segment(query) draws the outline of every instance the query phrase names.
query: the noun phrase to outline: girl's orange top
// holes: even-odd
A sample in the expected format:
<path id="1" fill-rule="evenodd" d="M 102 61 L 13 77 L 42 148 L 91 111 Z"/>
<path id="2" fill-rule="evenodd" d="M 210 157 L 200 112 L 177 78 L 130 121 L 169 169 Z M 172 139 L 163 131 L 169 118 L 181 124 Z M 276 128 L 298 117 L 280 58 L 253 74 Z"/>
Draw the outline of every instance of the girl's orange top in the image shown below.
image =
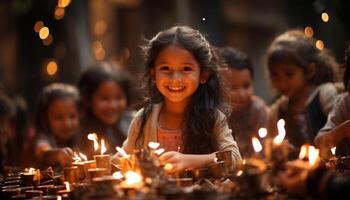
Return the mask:
<path id="1" fill-rule="evenodd" d="M 158 141 L 160 144 L 160 148 L 164 148 L 166 152 L 171 151 L 176 151 L 180 152 L 182 148 L 181 149 L 182 143 L 182 131 L 180 130 L 171 130 L 165 129 L 160 126 L 158 126 L 157 133 L 157 137 Z"/>

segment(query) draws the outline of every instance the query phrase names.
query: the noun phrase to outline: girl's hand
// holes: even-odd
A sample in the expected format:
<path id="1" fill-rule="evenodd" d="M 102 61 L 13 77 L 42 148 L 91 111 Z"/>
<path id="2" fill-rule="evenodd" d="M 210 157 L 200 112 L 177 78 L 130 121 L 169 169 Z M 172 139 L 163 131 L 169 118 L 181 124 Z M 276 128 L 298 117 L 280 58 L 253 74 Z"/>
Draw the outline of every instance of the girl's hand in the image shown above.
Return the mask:
<path id="1" fill-rule="evenodd" d="M 171 166 L 173 167 L 166 172 L 173 173 L 181 171 L 182 171 L 192 166 L 191 164 L 193 161 L 188 155 L 173 151 L 172 151 L 162 154 L 160 157 L 161 164 L 165 165 L 169 163 L 169 164 L 173 165 Z"/>

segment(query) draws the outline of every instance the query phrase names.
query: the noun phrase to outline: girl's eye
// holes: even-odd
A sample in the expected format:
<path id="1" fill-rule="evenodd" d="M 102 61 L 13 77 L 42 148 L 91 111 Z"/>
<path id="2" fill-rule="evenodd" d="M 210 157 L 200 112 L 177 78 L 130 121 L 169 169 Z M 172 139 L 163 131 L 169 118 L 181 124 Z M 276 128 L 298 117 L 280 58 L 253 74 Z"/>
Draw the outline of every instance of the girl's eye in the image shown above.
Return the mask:
<path id="1" fill-rule="evenodd" d="M 169 71 L 170 67 L 169 69 L 169 66 L 161 66 L 159 69 L 162 71 Z"/>
<path id="2" fill-rule="evenodd" d="M 184 69 L 184 71 L 192 71 L 192 67 L 188 66 L 185 66 Z"/>

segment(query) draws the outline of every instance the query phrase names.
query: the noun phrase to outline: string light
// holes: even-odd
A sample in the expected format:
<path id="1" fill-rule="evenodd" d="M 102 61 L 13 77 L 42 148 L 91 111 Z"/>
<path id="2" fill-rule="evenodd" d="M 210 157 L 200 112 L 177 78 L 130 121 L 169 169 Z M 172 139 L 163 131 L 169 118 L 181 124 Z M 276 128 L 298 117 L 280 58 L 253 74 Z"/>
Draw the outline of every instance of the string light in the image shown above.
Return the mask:
<path id="1" fill-rule="evenodd" d="M 50 61 L 47 65 L 46 69 L 48 74 L 51 76 L 55 74 L 56 74 L 56 73 L 58 69 L 57 63 L 54 61 Z"/>
<path id="2" fill-rule="evenodd" d="M 42 27 L 39 32 L 39 37 L 42 39 L 46 39 L 49 35 L 49 28 L 47 27 Z"/>
<path id="3" fill-rule="evenodd" d="M 322 40 L 317 40 L 315 44 L 316 46 L 319 50 L 323 50 L 324 46 L 324 44 Z"/>
<path id="4" fill-rule="evenodd" d="M 313 28 L 309 26 L 307 26 L 306 28 L 305 26 L 304 33 L 306 37 L 313 37 L 314 33 Z"/>
<path id="5" fill-rule="evenodd" d="M 324 11 L 321 15 L 321 17 L 323 21 L 323 22 L 327 23 L 329 20 L 329 15 L 325 12 Z"/>

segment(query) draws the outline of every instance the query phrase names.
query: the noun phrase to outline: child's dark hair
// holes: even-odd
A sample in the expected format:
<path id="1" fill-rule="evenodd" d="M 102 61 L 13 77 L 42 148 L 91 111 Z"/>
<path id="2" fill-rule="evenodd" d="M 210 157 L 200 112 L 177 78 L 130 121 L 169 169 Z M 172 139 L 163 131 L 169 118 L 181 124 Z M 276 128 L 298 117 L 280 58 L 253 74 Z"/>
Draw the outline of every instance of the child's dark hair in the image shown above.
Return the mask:
<path id="1" fill-rule="evenodd" d="M 268 65 L 270 66 L 277 65 L 283 63 L 293 64 L 298 66 L 302 68 L 306 73 L 309 65 L 313 63 L 316 67 L 314 75 L 309 79 L 309 83 L 316 85 L 319 85 L 326 82 L 335 82 L 335 73 L 338 68 L 338 66 L 336 62 L 326 49 L 320 50 L 315 46 L 315 39 L 306 37 L 301 30 L 291 30 L 282 34 L 275 39 L 270 46 L 268 52 Z"/>
<path id="2" fill-rule="evenodd" d="M 47 113 L 49 108 L 54 101 L 58 100 L 71 99 L 78 104 L 78 103 L 79 99 L 79 94 L 77 90 L 74 86 L 68 84 L 60 83 L 54 83 L 49 85 L 44 88 L 39 99 L 38 105 L 36 113 L 35 126 L 37 132 L 40 133 L 48 134 L 51 132 L 47 119 Z"/>
<path id="3" fill-rule="evenodd" d="M 84 106 L 84 110 L 88 112 L 87 114 L 91 114 L 91 106 L 86 104 L 84 101 L 90 102 L 93 95 L 101 84 L 107 81 L 114 81 L 118 85 L 119 85 L 126 96 L 127 105 L 130 105 L 130 83 L 125 73 L 118 70 L 111 63 L 105 62 L 101 62 L 91 66 L 82 72 L 78 81 L 78 86 L 82 101 L 83 99 L 82 105 Z"/>
<path id="4" fill-rule="evenodd" d="M 226 65 L 223 66 L 226 68 L 240 70 L 242 70 L 247 69 L 250 73 L 252 78 L 254 76 L 253 67 L 252 63 L 248 55 L 241 51 L 235 48 L 227 46 L 220 48 L 219 52 L 221 57 L 223 58 L 226 64 Z"/>
<path id="5" fill-rule="evenodd" d="M 346 51 L 345 56 L 345 69 L 343 77 L 343 81 L 345 89 L 348 91 L 349 91 L 349 86 L 350 70 L 350 45 L 349 45 Z"/>
<path id="6" fill-rule="evenodd" d="M 183 144 L 184 148 L 183 152 L 196 154 L 214 152 L 217 148 L 217 142 L 213 134 L 213 130 L 217 113 L 217 109 L 220 105 L 222 97 L 222 92 L 217 73 L 217 69 L 220 64 L 216 52 L 211 47 L 209 43 L 203 35 L 198 31 L 186 26 L 177 26 L 164 30 L 160 32 L 143 47 L 144 52 L 146 69 L 144 76 L 144 87 L 148 92 L 148 98 L 145 99 L 145 103 L 140 130 L 136 143 L 144 136 L 144 127 L 147 119 L 152 109 L 152 104 L 160 103 L 164 98 L 157 89 L 150 72 L 154 67 L 155 61 L 158 55 L 162 50 L 170 45 L 174 44 L 191 52 L 199 64 L 201 72 L 205 71 L 209 74 L 209 78 L 205 84 L 200 84 L 191 99 L 185 111 L 183 127 Z"/>

